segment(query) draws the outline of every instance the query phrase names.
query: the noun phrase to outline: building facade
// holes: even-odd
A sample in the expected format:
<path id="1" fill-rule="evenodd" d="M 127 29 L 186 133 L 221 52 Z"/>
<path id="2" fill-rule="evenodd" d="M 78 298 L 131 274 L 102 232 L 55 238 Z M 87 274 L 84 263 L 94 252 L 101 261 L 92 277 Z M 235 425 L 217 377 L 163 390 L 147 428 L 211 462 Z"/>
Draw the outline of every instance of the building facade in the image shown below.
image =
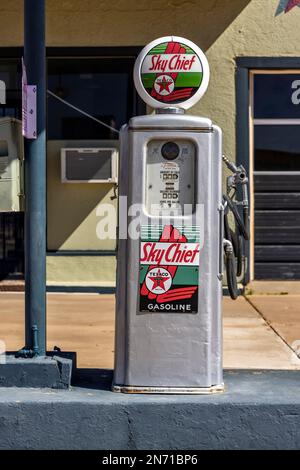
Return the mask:
<path id="1" fill-rule="evenodd" d="M 112 2 L 93 0 L 47 0 L 47 62 L 48 90 L 62 100 L 47 95 L 47 285 L 54 289 L 84 289 L 113 290 L 115 283 L 118 191 L 115 182 L 90 183 L 86 181 L 69 183 L 62 180 L 61 148 L 118 148 L 117 130 L 133 115 L 149 112 L 136 94 L 133 83 L 133 64 L 142 47 L 155 38 L 172 34 L 188 38 L 200 46 L 207 56 L 210 65 L 211 79 L 207 94 L 188 112 L 209 117 L 223 129 L 225 154 L 248 169 L 250 179 L 252 240 L 249 249 L 248 266 L 245 281 L 252 279 L 300 279 L 300 271 L 300 1 L 290 0 L 203 0 L 192 2 L 173 1 L 117 0 Z M 23 39 L 23 0 L 0 0 L 0 79 L 6 84 L 6 104 L 0 104 L 0 117 L 9 116 L 21 119 L 21 63 Z M 0 218 L 0 279 L 23 277 L 23 213 L 1 213 Z M 106 203 L 115 205 L 115 215 L 111 215 L 114 237 L 99 237 L 99 224 L 103 223 L 104 209 Z M 70 103 L 108 125 L 110 129 L 70 108 L 65 102 Z"/>

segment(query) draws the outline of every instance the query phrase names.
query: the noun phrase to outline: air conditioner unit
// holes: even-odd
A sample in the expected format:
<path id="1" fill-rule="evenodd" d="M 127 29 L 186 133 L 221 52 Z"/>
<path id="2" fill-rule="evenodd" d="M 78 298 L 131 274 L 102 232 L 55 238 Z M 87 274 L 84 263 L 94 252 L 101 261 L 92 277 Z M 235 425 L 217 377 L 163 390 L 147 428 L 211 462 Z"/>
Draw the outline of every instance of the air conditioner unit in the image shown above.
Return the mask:
<path id="1" fill-rule="evenodd" d="M 61 148 L 61 181 L 64 183 L 117 183 L 118 151 L 116 148 Z"/>

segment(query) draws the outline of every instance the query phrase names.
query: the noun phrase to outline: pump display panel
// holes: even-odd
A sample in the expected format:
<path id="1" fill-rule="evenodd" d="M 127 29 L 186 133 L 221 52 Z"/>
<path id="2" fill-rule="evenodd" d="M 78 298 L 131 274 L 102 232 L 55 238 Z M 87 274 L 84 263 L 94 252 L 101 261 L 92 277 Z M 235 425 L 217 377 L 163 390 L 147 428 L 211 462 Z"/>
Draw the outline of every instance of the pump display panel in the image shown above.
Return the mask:
<path id="1" fill-rule="evenodd" d="M 174 216 L 186 215 L 193 214 L 195 203 L 196 148 L 192 141 L 185 139 L 177 139 L 175 140 L 153 140 L 148 143 L 146 150 L 146 167 L 145 204 L 147 213 L 154 216 L 160 213 L 164 215 L 165 211 L 172 212 Z"/>

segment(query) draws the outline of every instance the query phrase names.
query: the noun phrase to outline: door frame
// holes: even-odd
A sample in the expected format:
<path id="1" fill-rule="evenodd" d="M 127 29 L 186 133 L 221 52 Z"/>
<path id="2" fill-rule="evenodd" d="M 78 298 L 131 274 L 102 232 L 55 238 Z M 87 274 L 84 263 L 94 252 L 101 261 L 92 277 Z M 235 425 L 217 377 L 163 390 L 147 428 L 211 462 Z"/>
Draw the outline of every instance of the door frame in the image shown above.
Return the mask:
<path id="1" fill-rule="evenodd" d="M 269 71 L 282 71 L 287 70 L 300 69 L 300 57 L 236 57 L 236 73 L 235 77 L 236 87 L 236 161 L 238 165 L 242 164 L 245 168 L 249 176 L 250 195 L 249 199 L 250 207 L 251 241 L 246 244 L 246 255 L 248 259 L 248 264 L 244 279 L 245 285 L 254 279 L 254 202 L 253 179 L 253 131 L 250 100 L 253 95 L 251 88 L 253 81 L 251 78 L 251 71 L 258 71 L 262 70 Z"/>

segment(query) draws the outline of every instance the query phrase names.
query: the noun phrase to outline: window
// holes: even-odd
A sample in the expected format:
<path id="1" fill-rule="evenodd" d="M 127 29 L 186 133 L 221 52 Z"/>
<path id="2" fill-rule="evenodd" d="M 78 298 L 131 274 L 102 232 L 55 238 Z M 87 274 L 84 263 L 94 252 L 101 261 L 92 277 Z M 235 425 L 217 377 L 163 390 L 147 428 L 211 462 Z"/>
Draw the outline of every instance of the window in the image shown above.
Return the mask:
<path id="1" fill-rule="evenodd" d="M 272 73 L 254 72 L 253 81 L 254 79 L 253 108 L 254 140 L 254 172 L 271 172 L 276 171 L 281 172 L 300 171 L 300 141 L 299 137 L 300 127 L 300 73 L 290 72 L 292 73 Z"/>
<path id="2" fill-rule="evenodd" d="M 59 97 L 109 125 L 111 130 L 91 120 L 52 96 L 47 95 L 47 140 L 101 140 L 118 139 L 118 134 L 112 130 L 118 129 L 132 116 L 145 113 L 145 106 L 138 97 L 134 89 L 133 80 L 133 67 L 139 48 L 48 48 L 47 53 L 48 57 L 47 62 L 48 82 L 46 87 Z M 0 278 L 22 276 L 24 268 L 24 218 L 22 213 L 0 214 Z M 6 104 L 0 104 L 0 117 L 10 116 L 18 119 L 22 119 L 22 104 L 21 81 L 22 68 L 21 59 L 22 52 L 20 48 L 11 50 L 11 58 L 6 58 L 7 50 L 3 53 L 4 57 L 0 59 L 0 79 L 6 83 Z M 1 157 L 3 143 L 0 142 L 0 155 Z M 47 210 L 49 215 L 49 204 Z"/>
<path id="3" fill-rule="evenodd" d="M 255 139 L 254 143 L 255 147 L 254 162 L 255 171 L 276 171 L 280 172 L 291 171 L 300 171 L 300 140 L 299 136 L 300 132 L 300 126 L 296 125 L 286 125 L 282 123 L 275 125 L 273 124 L 255 125 Z"/>
<path id="4" fill-rule="evenodd" d="M 22 118 L 21 102 L 22 98 L 21 93 L 21 59 L 0 59 L 0 80 L 4 81 L 6 88 L 6 104 L 0 104 L 0 118 L 8 116 L 20 119 Z"/>
<path id="5" fill-rule="evenodd" d="M 105 127 L 83 115 L 51 96 L 48 96 L 48 139 L 52 140 L 111 139 L 116 139 L 119 135 L 111 129 L 119 130 L 122 125 L 127 122 L 129 118 L 135 114 L 135 97 L 132 74 L 135 57 L 126 58 L 114 57 L 98 57 L 96 58 L 48 58 L 48 89 L 64 100 L 98 119 L 111 127 L 112 129 Z"/>
<path id="6" fill-rule="evenodd" d="M 252 88 L 251 113 L 253 128 L 253 162 L 254 204 L 254 278 L 259 279 L 300 279 L 300 126 L 300 71 L 267 71 L 251 71 Z"/>
<path id="7" fill-rule="evenodd" d="M 4 279 L 8 277 L 12 279 L 23 277 L 24 267 L 24 217 L 23 213 L 0 213 L 0 280 Z M 22 114 L 21 79 L 21 59 L 0 59 L 0 80 L 4 80 L 6 87 L 6 104 L 0 104 L 0 119 L 7 116 L 21 119 Z M 7 144 L 5 140 L 0 140 L 0 155 L 1 159 L 0 166 L 0 173 L 7 170 L 5 165 L 7 152 Z"/>

